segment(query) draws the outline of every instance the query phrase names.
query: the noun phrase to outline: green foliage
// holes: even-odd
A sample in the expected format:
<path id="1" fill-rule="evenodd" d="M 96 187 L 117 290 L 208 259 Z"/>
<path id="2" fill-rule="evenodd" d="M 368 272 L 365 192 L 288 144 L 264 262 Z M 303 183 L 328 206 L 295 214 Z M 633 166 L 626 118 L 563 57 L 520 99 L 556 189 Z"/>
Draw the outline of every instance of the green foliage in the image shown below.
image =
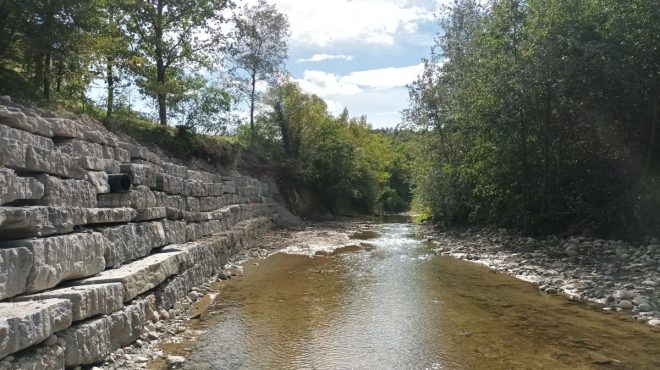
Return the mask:
<path id="1" fill-rule="evenodd" d="M 347 110 L 337 118 L 328 113 L 326 103 L 317 96 L 303 93 L 298 85 L 292 82 L 286 82 L 271 89 L 265 100 L 270 108 L 265 113 L 257 117 L 255 128 L 256 144 L 274 161 L 281 164 L 280 178 L 284 189 L 308 188 L 317 196 L 319 204 L 324 208 L 336 213 L 349 211 L 368 212 L 398 212 L 408 209 L 409 197 L 408 167 L 409 159 L 403 144 L 408 142 L 394 133 L 374 131 L 364 117 L 349 119 Z M 242 142 L 249 142 L 250 129 L 240 127 L 238 135 Z M 394 139 L 400 140 L 402 144 L 395 144 Z"/>
<path id="2" fill-rule="evenodd" d="M 416 203 L 427 206 L 435 217 L 447 223 L 491 223 L 538 232 L 575 232 L 587 230 L 603 234 L 614 233 L 635 237 L 651 231 L 643 227 L 655 213 L 649 203 L 641 204 L 637 201 L 651 189 L 648 177 L 659 171 L 656 133 L 660 71 L 660 12 L 652 0 L 625 2 L 614 0 L 494 0 L 486 3 L 474 0 L 457 0 L 446 12 L 440 22 L 444 33 L 438 37 L 422 76 L 410 87 L 411 106 L 406 113 L 406 121 L 429 135 L 420 141 L 419 162 L 414 171 Z"/>

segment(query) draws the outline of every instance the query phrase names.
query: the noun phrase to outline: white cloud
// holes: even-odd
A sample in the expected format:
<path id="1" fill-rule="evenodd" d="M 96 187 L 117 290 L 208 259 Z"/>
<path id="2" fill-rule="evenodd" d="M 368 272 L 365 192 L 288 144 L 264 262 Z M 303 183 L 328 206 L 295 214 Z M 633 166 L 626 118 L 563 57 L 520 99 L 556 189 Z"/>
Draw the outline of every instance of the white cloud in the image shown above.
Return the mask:
<path id="1" fill-rule="evenodd" d="M 273 0 L 279 10 L 288 16 L 291 26 L 292 41 L 317 46 L 324 46 L 338 42 L 358 42 L 370 44 L 393 44 L 395 34 L 400 32 L 410 34 L 416 31 L 420 22 L 432 20 L 435 4 L 431 1 L 424 2 L 424 6 L 414 4 L 410 1 L 400 0 L 344 0 L 322 1 L 298 0 Z"/>
<path id="2" fill-rule="evenodd" d="M 303 78 L 296 80 L 304 90 L 322 97 L 334 95 L 352 95 L 361 93 L 366 89 L 387 89 L 399 87 L 403 87 L 414 81 L 423 70 L 423 63 L 411 66 L 403 67 L 393 67 L 360 71 L 352 72 L 344 76 L 339 76 L 335 74 L 316 70 L 308 70 L 304 71 Z"/>
<path id="3" fill-rule="evenodd" d="M 349 55 L 345 55 L 341 54 L 341 55 L 319 54 L 315 54 L 311 57 L 306 59 L 299 59 L 298 61 L 299 63 L 308 62 L 318 62 L 328 60 L 343 60 L 350 61 L 354 59 L 353 56 Z"/>

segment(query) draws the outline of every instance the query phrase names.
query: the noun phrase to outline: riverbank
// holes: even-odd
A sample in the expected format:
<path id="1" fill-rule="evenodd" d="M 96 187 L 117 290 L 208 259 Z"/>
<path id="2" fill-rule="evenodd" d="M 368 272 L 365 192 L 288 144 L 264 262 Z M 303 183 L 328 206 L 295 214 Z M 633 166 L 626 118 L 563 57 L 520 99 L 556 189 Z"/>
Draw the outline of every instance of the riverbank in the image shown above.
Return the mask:
<path id="1" fill-rule="evenodd" d="M 540 290 L 548 294 L 564 294 L 573 300 L 602 304 L 605 311 L 623 311 L 632 315 L 636 320 L 660 327 L 660 245 L 657 239 L 652 239 L 646 244 L 637 246 L 618 241 L 579 237 L 564 239 L 553 236 L 538 238 L 527 237 L 502 229 L 480 229 L 472 228 L 459 231 L 439 231 L 427 226 L 422 226 L 419 231 L 430 242 L 434 244 L 436 253 L 484 265 L 490 268 L 538 285 Z"/>

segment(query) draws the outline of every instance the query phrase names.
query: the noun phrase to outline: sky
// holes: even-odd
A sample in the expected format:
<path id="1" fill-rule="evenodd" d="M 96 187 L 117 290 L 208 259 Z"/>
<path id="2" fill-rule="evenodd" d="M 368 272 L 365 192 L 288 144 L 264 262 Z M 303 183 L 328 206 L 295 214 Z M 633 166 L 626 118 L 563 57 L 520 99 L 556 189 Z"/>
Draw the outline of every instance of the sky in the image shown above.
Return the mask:
<path id="1" fill-rule="evenodd" d="M 408 96 L 406 85 L 414 81 L 422 69 L 421 58 L 427 56 L 438 28 L 434 15 L 441 1 L 435 0 L 336 0 L 328 1 L 292 0 L 269 0 L 289 18 L 291 34 L 287 67 L 291 75 L 306 92 L 317 94 L 325 100 L 331 112 L 337 114 L 347 107 L 351 116 L 365 115 L 374 127 L 392 127 L 401 122 L 400 111 L 407 106 Z"/>

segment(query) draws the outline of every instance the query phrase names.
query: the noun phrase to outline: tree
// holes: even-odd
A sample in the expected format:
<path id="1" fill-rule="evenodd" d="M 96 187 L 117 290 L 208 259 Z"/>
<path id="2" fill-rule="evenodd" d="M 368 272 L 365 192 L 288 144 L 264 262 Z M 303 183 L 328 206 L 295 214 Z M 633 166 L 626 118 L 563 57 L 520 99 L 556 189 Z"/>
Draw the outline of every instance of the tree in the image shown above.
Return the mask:
<path id="1" fill-rule="evenodd" d="M 196 67 L 211 67 L 210 54 L 213 46 L 217 45 L 222 41 L 220 27 L 224 20 L 222 12 L 232 4 L 230 0 L 135 0 L 127 6 L 127 27 L 134 46 L 135 62 L 132 67 L 143 93 L 154 98 L 157 103 L 160 125 L 167 125 L 167 114 L 168 104 L 171 100 L 169 95 L 182 95 L 186 90 L 185 86 L 189 77 L 184 71 Z"/>
<path id="2" fill-rule="evenodd" d="M 228 56 L 228 61 L 231 66 L 232 76 L 239 82 L 241 91 L 247 96 L 250 104 L 250 128 L 254 133 L 254 118 L 255 106 L 258 99 L 256 85 L 258 81 L 264 81 L 272 84 L 277 81 L 279 74 L 283 72 L 288 50 L 287 45 L 287 39 L 289 35 L 289 24 L 286 16 L 278 12 L 274 5 L 270 5 L 264 0 L 259 0 L 253 7 L 246 5 L 238 15 L 234 17 L 234 29 L 231 35 L 231 44 Z"/>

